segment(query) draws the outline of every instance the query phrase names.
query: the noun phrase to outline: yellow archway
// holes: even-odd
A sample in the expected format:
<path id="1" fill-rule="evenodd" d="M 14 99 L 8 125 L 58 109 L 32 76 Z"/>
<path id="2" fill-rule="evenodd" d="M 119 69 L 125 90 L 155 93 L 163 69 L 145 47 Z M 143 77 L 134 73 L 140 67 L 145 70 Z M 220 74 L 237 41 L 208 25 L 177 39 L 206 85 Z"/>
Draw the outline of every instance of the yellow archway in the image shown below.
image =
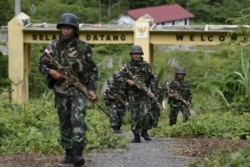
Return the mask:
<path id="1" fill-rule="evenodd" d="M 80 38 L 92 44 L 137 44 L 142 46 L 144 54 L 144 59 L 153 65 L 153 45 L 181 45 L 185 44 L 196 45 L 216 45 L 223 42 L 236 42 L 241 40 L 243 38 L 232 33 L 236 27 L 228 26 L 192 26 L 188 27 L 184 26 L 176 27 L 164 27 L 154 25 L 148 15 L 139 18 L 133 25 L 122 26 L 93 24 L 80 24 Z M 30 65 L 30 44 L 35 43 L 49 43 L 50 41 L 59 37 L 59 32 L 56 28 L 56 24 L 32 24 L 29 17 L 24 13 L 20 13 L 8 22 L 8 49 L 9 61 L 8 68 L 9 77 L 12 83 L 12 103 L 22 103 L 29 100 L 28 83 L 28 76 L 31 68 Z"/>

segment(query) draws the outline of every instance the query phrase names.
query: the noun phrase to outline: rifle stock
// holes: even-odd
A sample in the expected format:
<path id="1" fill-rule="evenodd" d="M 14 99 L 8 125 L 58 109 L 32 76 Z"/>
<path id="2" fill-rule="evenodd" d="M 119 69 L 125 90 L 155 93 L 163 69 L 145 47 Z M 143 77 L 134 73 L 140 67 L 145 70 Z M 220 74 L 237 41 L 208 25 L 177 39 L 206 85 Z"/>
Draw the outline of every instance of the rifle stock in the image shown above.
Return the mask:
<path id="1" fill-rule="evenodd" d="M 180 100 L 182 102 L 187 106 L 190 106 L 190 102 L 186 100 L 176 91 L 172 89 L 171 90 L 168 82 L 167 82 L 166 86 L 169 91 L 169 93 L 173 95 L 173 98 L 177 99 L 175 100 Z"/>

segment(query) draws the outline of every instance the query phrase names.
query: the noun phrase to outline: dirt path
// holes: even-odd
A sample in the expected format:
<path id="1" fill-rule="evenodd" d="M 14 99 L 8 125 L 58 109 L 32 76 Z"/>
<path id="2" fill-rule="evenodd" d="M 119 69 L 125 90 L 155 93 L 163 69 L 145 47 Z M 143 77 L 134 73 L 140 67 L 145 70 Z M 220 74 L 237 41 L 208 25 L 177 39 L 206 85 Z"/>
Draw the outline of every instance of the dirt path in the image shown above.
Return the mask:
<path id="1" fill-rule="evenodd" d="M 185 167 L 190 162 L 191 158 L 183 156 L 177 156 L 171 146 L 176 142 L 171 138 L 152 138 L 152 141 L 148 142 L 142 139 L 141 143 L 129 143 L 127 150 L 119 150 L 121 149 L 113 150 L 107 150 L 103 152 L 96 152 L 88 153 L 84 154 L 86 162 L 84 167 L 155 167 Z M 57 163 L 63 158 L 63 155 L 59 156 L 47 156 L 39 154 L 19 154 L 21 155 L 16 155 L 0 156 L 0 167 L 56 167 L 63 166 Z M 64 167 L 68 167 L 71 165 L 64 165 Z M 127 133 L 121 135 L 128 135 Z M 132 134 L 129 134 L 131 137 L 132 139 Z"/>
<path id="2" fill-rule="evenodd" d="M 97 153 L 88 155 L 90 159 L 94 160 L 90 166 L 97 167 L 184 167 L 193 160 L 192 158 L 183 156 L 176 155 L 174 151 L 171 147 L 172 142 L 176 142 L 171 139 L 159 139 L 153 138 L 153 140 L 149 142 L 144 141 L 143 139 L 141 143 L 133 143 L 129 144 L 127 151 L 121 152 L 117 151 L 104 153 Z"/>
<path id="3" fill-rule="evenodd" d="M 153 141 L 147 142 L 142 139 L 142 143 L 130 143 L 127 150 L 107 150 L 103 152 L 85 153 L 84 155 L 86 162 L 85 167 L 185 167 L 192 162 L 199 160 L 201 160 L 204 155 L 212 152 L 212 150 L 220 148 L 230 150 L 237 148 L 246 148 L 250 149 L 250 140 L 236 140 L 222 139 L 200 138 L 153 138 Z M 18 155 L 0 155 L 0 167 L 56 167 L 63 166 L 58 163 L 64 156 L 63 155 L 57 156 L 47 156 L 40 154 L 20 154 Z M 64 167 L 68 167 L 71 165 L 64 165 Z"/>

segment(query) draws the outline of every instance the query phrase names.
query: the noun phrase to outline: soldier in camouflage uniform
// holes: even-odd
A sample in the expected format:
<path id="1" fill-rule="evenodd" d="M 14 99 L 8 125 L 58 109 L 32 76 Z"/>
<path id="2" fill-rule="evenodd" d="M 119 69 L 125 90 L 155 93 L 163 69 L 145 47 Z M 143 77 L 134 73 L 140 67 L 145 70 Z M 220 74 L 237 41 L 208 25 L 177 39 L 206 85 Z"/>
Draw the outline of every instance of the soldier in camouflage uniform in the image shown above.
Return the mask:
<path id="1" fill-rule="evenodd" d="M 130 52 L 131 57 L 131 61 L 127 63 L 123 66 L 121 70 L 125 75 L 127 86 L 127 90 L 129 105 L 128 110 L 131 114 L 131 128 L 134 135 L 134 140 L 133 138 L 132 142 L 137 143 L 141 142 L 140 137 L 142 136 L 146 141 L 150 141 L 151 139 L 148 134 L 147 132 L 149 128 L 149 113 L 151 105 L 150 104 L 150 100 L 145 90 L 140 89 L 136 86 L 136 82 L 131 77 L 128 72 L 128 71 L 132 73 L 132 75 L 139 79 L 140 81 L 148 87 L 151 81 L 151 79 L 152 73 L 150 64 L 143 60 L 142 58 L 143 52 L 141 46 L 137 45 L 133 45 Z"/>
<path id="2" fill-rule="evenodd" d="M 158 82 L 158 79 L 156 75 L 154 75 L 153 78 L 151 85 L 150 83 L 150 88 L 151 90 L 155 95 L 159 103 L 160 104 L 162 105 L 163 100 L 167 94 L 167 89 L 164 89 L 166 88 L 160 86 Z M 151 104 L 150 121 L 150 128 L 157 127 L 158 125 L 160 114 L 161 109 L 158 107 L 157 103 L 152 100 Z"/>
<path id="3" fill-rule="evenodd" d="M 192 98 L 192 94 L 189 83 L 185 79 L 186 72 L 184 68 L 182 67 L 177 67 L 176 70 L 175 75 L 176 73 L 175 79 L 170 82 L 169 87 L 169 91 L 168 95 L 170 107 L 169 121 L 169 125 L 171 126 L 175 124 L 176 124 L 178 113 L 180 111 L 181 111 L 183 119 L 183 122 L 186 122 L 188 119 L 190 115 L 190 112 L 188 107 L 191 105 Z"/>
<path id="4" fill-rule="evenodd" d="M 114 131 L 114 133 L 121 133 L 121 127 L 123 122 L 123 118 L 125 114 L 126 107 L 128 106 L 127 99 L 125 91 L 126 87 L 125 88 L 125 83 L 124 78 L 119 71 L 115 71 L 113 74 L 113 84 L 105 91 L 105 95 L 107 99 L 108 98 L 110 103 L 109 108 L 110 118 L 110 122 L 111 126 Z"/>
<path id="5" fill-rule="evenodd" d="M 87 109 L 87 99 L 92 102 L 96 101 L 97 97 L 95 93 L 98 79 L 98 70 L 96 65 L 92 58 L 92 51 L 90 45 L 79 38 L 79 25 L 77 16 L 71 13 L 64 13 L 61 17 L 56 28 L 60 30 L 60 38 L 53 41 L 48 45 L 40 59 L 39 65 L 39 69 L 41 73 L 46 75 L 50 89 L 51 87 L 55 94 L 55 102 L 58 112 L 60 127 L 61 143 L 66 152 L 66 157 L 60 162 L 63 164 L 69 164 L 73 163 L 73 165 L 78 166 L 82 165 L 86 162 L 82 156 L 82 152 L 84 148 L 84 142 L 85 138 L 86 126 L 84 119 Z M 55 67 L 51 62 L 51 58 L 53 58 L 64 67 L 72 71 L 82 84 L 86 86 L 88 93 L 88 97 L 82 93 L 72 85 L 69 85 L 65 88 L 66 79 Z M 62 89 L 62 85 L 64 85 L 64 89 Z"/>
<path id="6" fill-rule="evenodd" d="M 113 84 L 114 83 L 113 76 L 111 79 L 110 77 L 107 81 L 107 86 L 108 86 L 103 95 L 103 97 L 105 104 L 109 109 L 111 104 L 111 99 L 109 97 L 109 90 Z"/>

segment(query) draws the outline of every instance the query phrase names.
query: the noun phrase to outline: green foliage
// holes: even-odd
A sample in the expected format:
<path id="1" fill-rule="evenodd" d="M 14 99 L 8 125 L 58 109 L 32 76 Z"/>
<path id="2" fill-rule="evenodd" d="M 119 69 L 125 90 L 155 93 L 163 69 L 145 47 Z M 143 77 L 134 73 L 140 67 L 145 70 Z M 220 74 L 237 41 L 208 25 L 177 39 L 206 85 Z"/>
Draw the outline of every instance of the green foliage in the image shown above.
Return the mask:
<path id="1" fill-rule="evenodd" d="M 248 24 L 249 18 L 249 2 L 240 0 L 231 1 L 213 0 L 146 0 L 142 1 L 128 0 L 109 0 L 105 1 L 95 0 L 83 1 L 79 0 L 73 1 L 67 0 L 39 1 L 25 0 L 21 0 L 21 11 L 29 15 L 33 23 L 40 22 L 47 22 L 52 23 L 57 22 L 62 12 L 73 12 L 79 16 L 80 22 L 89 23 L 95 23 L 99 22 L 106 23 L 118 18 L 122 13 L 126 13 L 126 11 L 130 9 L 141 8 L 159 5 L 177 3 L 185 8 L 195 15 L 195 18 L 190 21 L 197 23 L 214 24 L 234 24 L 243 23 Z M 14 17 L 14 1 L 6 0 L 0 2 L 0 10 L 3 14 L 0 20 L 0 25 L 7 25 L 8 20 Z"/>
<path id="2" fill-rule="evenodd" d="M 48 101 L 33 101 L 31 100 L 29 104 L 17 105 L 6 103 L 1 103 L 1 122 L 3 125 L 0 132 L 0 138 L 1 142 L 0 149 L 2 153 L 21 152 L 31 152 L 54 153 L 58 153 L 62 151 L 58 142 L 58 130 L 55 112 L 52 104 Z"/>
<path id="3" fill-rule="evenodd" d="M 1 15 L 0 22 L 0 26 L 6 26 L 8 21 L 13 18 L 14 14 L 12 13 L 14 13 L 13 6 L 11 2 L 11 0 L 3 0 L 1 1 L 0 2 L 0 11 Z"/>
<path id="4" fill-rule="evenodd" d="M 9 153 L 38 152 L 46 154 L 62 154 L 63 152 L 59 140 L 58 121 L 56 109 L 54 107 L 53 100 L 50 99 L 48 100 L 41 98 L 42 99 L 32 100 L 27 104 L 19 105 L 15 105 L 2 100 L 0 103 L 0 149 L 1 153 Z M 122 136 L 114 136 L 109 128 L 109 124 L 108 119 L 102 119 L 104 118 L 103 114 L 98 111 L 93 109 L 89 109 L 87 114 L 86 121 L 88 126 L 86 151 L 93 149 L 112 148 L 125 148 L 129 138 Z"/>
<path id="5" fill-rule="evenodd" d="M 116 1 L 118 0 L 106 1 L 93 0 L 85 1 L 79 1 L 81 0 L 75 1 L 62 0 L 44 1 L 36 1 L 36 2 L 29 0 L 22 0 L 22 11 L 29 15 L 33 21 L 31 22 L 46 22 L 53 23 L 57 22 L 60 16 L 64 12 L 71 12 L 76 14 L 79 18 L 79 22 L 90 23 L 96 23 L 101 21 L 103 23 L 109 22 L 113 19 L 118 18 L 121 13 L 128 9 L 128 4 L 126 0 Z"/>
<path id="6" fill-rule="evenodd" d="M 217 91 L 223 100 L 222 107 L 224 106 L 225 107 L 229 110 L 236 112 L 249 112 L 250 93 L 249 76 L 250 78 L 249 69 L 250 71 L 249 64 L 249 60 L 248 53 L 249 55 L 249 50 L 250 49 L 247 48 L 243 49 L 238 49 L 234 54 L 231 59 L 236 61 L 230 66 L 226 66 L 228 69 L 228 71 L 233 71 L 230 73 L 225 73 L 225 75 L 223 75 L 223 81 L 220 85 L 219 83 L 219 88 Z"/>
<path id="7" fill-rule="evenodd" d="M 217 157 L 217 161 L 221 164 L 228 164 L 230 166 L 245 166 L 245 167 L 250 165 L 250 154 L 249 150 L 245 150 L 239 149 L 239 150 L 232 153 L 226 151 L 222 152 L 225 155 L 221 156 L 217 156 L 219 155 L 218 153 L 212 156 Z M 206 159 L 206 163 L 209 163 L 209 159 Z M 226 159 L 222 157 L 229 157 L 228 158 L 226 158 Z M 216 163 L 215 161 L 214 163 Z"/>
<path id="8" fill-rule="evenodd" d="M 117 136 L 113 134 L 113 132 L 110 127 L 109 118 L 101 111 L 93 110 L 90 109 L 87 114 L 86 121 L 88 126 L 87 127 L 87 144 L 86 149 L 108 149 L 112 148 L 113 149 L 122 148 L 126 148 L 129 139 L 125 136 Z"/>
<path id="9" fill-rule="evenodd" d="M 178 124 L 171 127 L 167 126 L 166 124 L 168 120 L 165 120 L 159 124 L 159 127 L 151 131 L 151 134 L 157 136 L 182 137 L 188 137 L 186 136 L 195 137 L 215 137 L 220 138 L 239 139 L 244 136 L 250 137 L 250 126 L 248 122 L 250 121 L 250 114 L 246 113 L 238 115 L 231 112 L 209 112 L 205 113 L 199 114 L 194 114 L 191 116 L 189 121 L 185 123 L 181 123 L 181 117 L 178 118 Z"/>
<path id="10" fill-rule="evenodd" d="M 113 76 L 113 72 L 119 70 L 124 63 L 130 60 L 129 51 L 131 46 L 129 45 L 115 45 L 115 48 L 114 45 L 94 45 L 93 47 L 94 59 L 98 67 L 99 73 L 98 90 L 98 94 L 101 98 L 103 93 L 103 88 L 106 82 L 109 78 Z"/>
<path id="11" fill-rule="evenodd" d="M 204 162 L 202 164 L 200 163 L 195 163 L 188 166 L 190 167 L 216 167 L 214 166 L 223 167 L 229 166 L 232 167 L 246 167 L 250 166 L 250 150 L 238 149 L 233 152 L 231 152 L 227 150 L 218 150 L 216 151 L 212 154 L 207 157 L 204 158 Z"/>
<path id="12" fill-rule="evenodd" d="M 41 75 L 40 71 L 39 73 L 38 65 L 39 59 L 42 54 L 44 50 L 45 45 L 38 44 L 40 45 L 31 45 L 31 70 L 29 74 L 29 92 L 30 98 L 37 98 L 43 94 L 44 92 L 48 92 L 47 83 L 45 82 L 46 80 L 45 76 Z"/>
<path id="13" fill-rule="evenodd" d="M 199 112 L 193 113 L 188 122 L 182 124 L 182 119 L 179 115 L 177 124 L 171 127 L 168 126 L 168 113 L 162 113 L 160 122 L 158 127 L 151 130 L 150 135 L 158 137 L 196 137 L 219 138 L 228 138 L 234 140 L 246 139 L 249 140 L 250 138 L 250 127 L 249 123 L 250 119 L 250 113 L 236 114 L 232 112 L 227 112 L 217 111 L 215 112 L 208 112 L 200 114 Z M 211 155 L 205 155 L 204 161 L 194 163 L 187 166 L 192 167 L 198 167 L 231 166 L 240 166 L 245 167 L 249 166 L 250 161 L 250 157 L 249 150 L 239 149 L 228 151 L 230 150 L 219 150 L 215 149 Z"/>
<path id="14" fill-rule="evenodd" d="M 231 56 L 233 51 L 227 46 L 211 46 L 207 47 L 203 46 L 187 46 L 187 50 L 175 50 L 171 51 L 171 50 L 162 46 L 155 50 L 154 54 L 155 60 L 153 68 L 155 73 L 159 78 L 159 82 L 163 85 L 168 81 L 172 80 L 175 75 L 175 67 L 179 66 L 183 66 L 187 72 L 186 79 L 190 82 L 193 93 L 193 104 L 198 110 L 203 111 L 207 111 L 216 109 L 220 107 L 219 98 L 214 88 L 219 88 L 224 82 L 224 73 L 226 73 L 230 70 L 220 70 L 226 68 L 225 64 L 230 64 L 229 66 L 231 67 L 232 61 Z M 236 65 L 232 67 L 238 67 Z"/>
<path id="15" fill-rule="evenodd" d="M 1 89 L 2 88 L 6 88 L 10 87 L 10 80 L 8 78 L 8 57 L 2 55 L 0 51 L 0 65 L 1 63 L 0 70 L 0 77 L 1 75 L 0 84 L 0 91 Z"/>

